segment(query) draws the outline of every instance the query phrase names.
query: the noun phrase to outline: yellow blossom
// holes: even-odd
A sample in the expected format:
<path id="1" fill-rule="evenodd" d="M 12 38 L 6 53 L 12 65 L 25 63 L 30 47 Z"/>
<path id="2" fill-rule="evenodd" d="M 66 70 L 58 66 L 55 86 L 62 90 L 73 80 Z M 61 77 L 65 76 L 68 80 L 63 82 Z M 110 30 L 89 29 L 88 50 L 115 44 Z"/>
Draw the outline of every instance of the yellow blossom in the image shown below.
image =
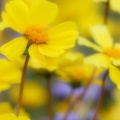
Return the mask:
<path id="1" fill-rule="evenodd" d="M 9 60 L 14 60 L 18 58 L 23 54 L 25 50 L 27 45 L 29 46 L 28 51 L 31 57 L 38 61 L 39 60 L 42 64 L 46 64 L 46 57 L 56 57 L 63 53 L 65 49 L 72 48 L 75 44 L 78 33 L 77 28 L 75 23 L 70 21 L 59 24 L 51 27 L 51 24 L 56 17 L 56 16 L 58 12 L 58 8 L 56 4 L 45 0 L 34 0 L 36 1 L 29 0 L 31 1 L 25 0 L 13 0 L 7 3 L 6 4 L 5 9 L 6 11 L 2 13 L 3 22 L 11 28 L 19 33 L 21 33 L 23 36 L 15 38 L 15 39 L 5 44 L 0 48 L 0 52 L 6 56 Z"/>
<path id="2" fill-rule="evenodd" d="M 20 81 L 21 75 L 21 71 L 18 66 L 14 63 L 10 63 L 12 62 L 5 60 L 7 59 L 2 59 L 1 57 L 0 62 L 0 67 L 1 65 L 0 74 L 0 92 L 9 88 L 12 84 L 19 83 Z"/>
<path id="3" fill-rule="evenodd" d="M 18 117 L 11 113 L 9 114 L 1 114 L 0 116 L 0 120 L 30 120 L 30 119 L 24 116 L 20 116 Z"/>
<path id="4" fill-rule="evenodd" d="M 82 37 L 79 37 L 78 42 L 81 45 L 83 45 L 87 47 L 90 47 L 98 52 L 100 52 L 95 54 L 94 54 L 90 56 L 86 57 L 85 62 L 93 64 L 97 66 L 97 67 L 101 67 L 108 68 L 111 62 L 112 63 L 115 65 L 120 65 L 120 43 L 114 43 L 114 41 L 110 35 L 108 30 L 106 26 L 100 25 L 94 25 L 96 26 L 92 26 L 90 29 L 91 34 L 94 39 L 95 43 L 93 43 L 93 42 L 86 39 Z"/>
<path id="5" fill-rule="evenodd" d="M 32 80 L 29 81 L 25 83 L 25 84 L 23 96 L 23 100 L 22 104 L 27 107 L 32 107 L 30 108 L 34 107 L 38 107 L 43 105 L 46 104 L 47 98 L 47 91 L 40 85 L 36 82 Z M 17 94 L 19 91 L 19 87 L 17 86 L 13 86 L 15 87 L 11 88 L 9 94 L 12 101 L 17 102 L 18 100 L 18 94 Z M 17 92 L 14 92 L 15 91 Z"/>

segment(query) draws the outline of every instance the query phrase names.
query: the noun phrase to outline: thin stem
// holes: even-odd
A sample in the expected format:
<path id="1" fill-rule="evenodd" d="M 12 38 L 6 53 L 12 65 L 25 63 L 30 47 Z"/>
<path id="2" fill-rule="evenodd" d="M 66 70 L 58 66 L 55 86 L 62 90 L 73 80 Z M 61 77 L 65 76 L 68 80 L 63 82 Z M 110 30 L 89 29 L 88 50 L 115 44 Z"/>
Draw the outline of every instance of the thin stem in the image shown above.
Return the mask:
<path id="1" fill-rule="evenodd" d="M 20 90 L 19 95 L 18 102 L 15 109 L 15 115 L 18 116 L 20 111 L 20 109 L 22 102 L 23 94 L 24 88 L 25 76 L 26 72 L 29 59 L 29 54 L 27 54 L 25 62 L 23 68 L 21 80 L 20 86 Z"/>
<path id="2" fill-rule="evenodd" d="M 51 90 L 51 84 L 50 77 L 48 81 L 47 79 L 47 84 L 48 96 L 48 112 L 49 120 L 53 120 L 52 111 L 52 103 L 51 99 L 52 101 Z"/>
<path id="3" fill-rule="evenodd" d="M 79 93 L 79 95 L 70 105 L 67 112 L 66 113 L 63 119 L 64 120 L 66 120 L 68 115 L 70 112 L 71 111 L 72 111 L 78 102 L 83 98 L 87 91 L 89 86 L 90 86 L 91 83 L 93 79 L 96 68 L 95 67 L 90 78 L 87 84 L 84 88 L 84 89 L 80 95 Z"/>
<path id="4" fill-rule="evenodd" d="M 95 112 L 92 120 L 96 120 L 97 116 L 97 115 L 99 112 L 102 105 L 102 104 L 104 97 L 104 93 L 105 89 L 104 91 L 105 87 L 105 81 L 108 74 L 108 70 L 107 70 L 103 77 L 102 84 L 101 92 L 99 102 L 98 100 L 98 104 Z"/>
<path id="5" fill-rule="evenodd" d="M 108 1 L 106 4 L 105 2 L 106 6 L 104 19 L 104 24 L 107 24 L 108 22 L 109 9 L 109 4 L 110 4 L 109 0 Z"/>

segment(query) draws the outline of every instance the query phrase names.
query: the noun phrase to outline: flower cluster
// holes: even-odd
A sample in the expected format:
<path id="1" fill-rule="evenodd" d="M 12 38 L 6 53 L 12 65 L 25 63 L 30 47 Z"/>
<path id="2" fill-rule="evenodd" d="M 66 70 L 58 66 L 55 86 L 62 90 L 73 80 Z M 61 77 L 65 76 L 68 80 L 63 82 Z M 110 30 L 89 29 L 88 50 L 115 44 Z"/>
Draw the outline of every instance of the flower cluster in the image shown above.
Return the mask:
<path id="1" fill-rule="evenodd" d="M 120 89 L 120 72 L 119 68 L 120 64 L 120 50 L 119 31 L 120 23 L 118 22 L 120 10 L 120 0 L 67 0 L 64 1 L 60 0 L 11 0 L 7 1 L 0 1 L 1 8 L 0 11 L 1 15 L 0 30 L 0 90 L 0 120 L 47 120 L 45 119 L 53 120 L 95 120 L 99 119 L 106 120 L 120 120 L 119 113 L 116 118 L 113 111 L 120 111 L 120 101 L 118 97 L 120 93 L 116 88 Z M 104 106 L 102 110 L 102 101 Z M 111 113 L 111 108 L 113 109 Z"/>

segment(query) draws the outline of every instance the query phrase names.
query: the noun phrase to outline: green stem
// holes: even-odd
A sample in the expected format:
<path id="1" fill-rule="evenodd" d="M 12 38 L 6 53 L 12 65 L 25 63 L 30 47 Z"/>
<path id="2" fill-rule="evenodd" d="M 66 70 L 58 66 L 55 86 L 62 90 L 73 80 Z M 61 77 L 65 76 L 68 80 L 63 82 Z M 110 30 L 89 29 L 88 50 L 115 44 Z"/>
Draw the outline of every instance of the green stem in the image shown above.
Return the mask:
<path id="1" fill-rule="evenodd" d="M 26 72 L 29 59 L 29 54 L 27 54 L 25 62 L 23 68 L 21 80 L 20 87 L 19 95 L 18 102 L 15 108 L 15 115 L 18 116 L 19 114 L 22 102 L 23 94 L 24 88 L 25 76 Z"/>

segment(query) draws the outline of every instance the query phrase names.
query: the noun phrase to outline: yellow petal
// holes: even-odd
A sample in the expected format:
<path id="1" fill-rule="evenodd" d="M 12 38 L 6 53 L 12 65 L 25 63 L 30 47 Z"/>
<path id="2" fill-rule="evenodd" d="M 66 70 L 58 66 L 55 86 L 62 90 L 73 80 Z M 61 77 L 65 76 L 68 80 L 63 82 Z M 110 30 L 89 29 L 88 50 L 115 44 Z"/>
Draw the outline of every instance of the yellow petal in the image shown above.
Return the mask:
<path id="1" fill-rule="evenodd" d="M 11 114 L 1 114 L 0 116 L 0 120 L 17 120 L 17 118 L 14 114 L 10 113 Z"/>
<path id="2" fill-rule="evenodd" d="M 32 45 L 31 45 L 28 51 L 30 55 L 31 58 L 35 61 L 41 64 L 42 65 L 46 65 L 47 63 L 46 59 L 38 50 L 38 46 L 34 44 Z"/>
<path id="3" fill-rule="evenodd" d="M 10 85 L 8 84 L 0 83 L 0 92 L 1 92 L 10 88 Z"/>
<path id="4" fill-rule="evenodd" d="M 120 66 L 120 59 L 115 58 L 111 58 L 112 64 L 116 66 Z"/>
<path id="5" fill-rule="evenodd" d="M 1 53 L 6 56 L 9 60 L 15 60 L 19 58 L 24 52 L 26 48 L 28 41 L 29 40 L 27 40 L 23 37 L 20 37 L 16 38 L 11 41 L 7 43 L 2 46 L 1 45 L 0 52 Z"/>
<path id="6" fill-rule="evenodd" d="M 3 21 L 1 22 L 0 23 L 0 31 L 1 31 L 8 27 Z"/>
<path id="7" fill-rule="evenodd" d="M 96 26 L 91 26 L 90 29 L 90 31 L 93 37 L 95 42 L 103 48 L 105 49 L 110 48 L 111 48 L 113 44 L 113 40 L 109 33 L 109 32 L 106 26 L 100 25 L 94 25 Z"/>
<path id="8" fill-rule="evenodd" d="M 9 114 L 1 114 L 0 116 L 0 120 L 30 120 L 30 119 L 24 116 L 21 116 L 17 117 L 13 114 L 11 113 L 7 113 Z"/>
<path id="9" fill-rule="evenodd" d="M 92 0 L 95 2 L 107 2 L 109 0 Z"/>
<path id="10" fill-rule="evenodd" d="M 10 27 L 14 29 L 14 27 L 15 26 L 18 27 L 19 27 L 20 31 L 21 29 L 23 34 L 24 32 L 28 26 L 28 24 L 30 24 L 29 14 L 29 10 L 27 6 L 23 1 L 19 0 L 17 2 L 17 0 L 15 1 L 11 1 L 7 3 L 5 7 L 6 11 L 6 14 L 5 14 L 4 13 L 3 19 L 4 20 L 5 20 L 6 24 Z M 13 23 L 14 25 L 14 26 L 13 26 L 12 27 L 10 23 L 10 22 Z M 6 18 L 10 19 L 8 20 L 4 19 L 5 18 L 4 16 L 6 15 Z M 8 21 L 9 21 L 10 21 L 9 23 Z"/>
<path id="11" fill-rule="evenodd" d="M 8 25 L 6 26 L 10 27 L 16 31 L 20 33 L 23 33 L 23 31 L 20 27 L 19 29 L 19 25 L 18 27 L 14 22 L 9 16 L 10 15 L 7 15 L 4 11 L 2 14 L 3 21 Z"/>
<path id="12" fill-rule="evenodd" d="M 120 13 L 120 0 L 110 0 L 110 5 L 111 9 L 115 11 Z"/>
<path id="13" fill-rule="evenodd" d="M 30 119 L 24 116 L 20 116 L 19 115 L 18 120 L 30 120 Z"/>
<path id="14" fill-rule="evenodd" d="M 79 37 L 78 40 L 78 44 L 81 45 L 88 47 L 90 47 L 99 52 L 102 52 L 102 48 L 101 48 L 95 44 L 91 42 L 91 41 L 86 39 L 82 37 Z"/>
<path id="15" fill-rule="evenodd" d="M 41 53 L 46 56 L 51 57 L 57 57 L 65 52 L 63 51 L 65 50 L 62 50 L 52 46 L 44 44 L 40 45 L 38 45 L 38 49 L 40 52 Z"/>
<path id="16" fill-rule="evenodd" d="M 90 56 L 89 56 L 84 59 L 84 62 L 88 64 L 92 64 L 99 68 L 100 67 L 102 67 L 108 69 L 110 62 L 109 56 L 108 58 L 106 55 L 102 54 L 95 54 Z"/>
<path id="17" fill-rule="evenodd" d="M 109 71 L 109 75 L 112 81 L 118 86 L 120 86 L 120 70 L 115 67 L 116 66 L 110 65 Z"/>
<path id="18" fill-rule="evenodd" d="M 40 1 L 36 0 L 38 1 L 34 1 L 32 6 L 30 14 L 31 14 L 32 23 L 40 26 L 41 27 L 48 27 L 49 23 L 50 25 L 52 21 L 53 22 L 54 18 L 55 19 L 58 12 L 58 8 L 56 4 L 45 0 L 38 0 Z"/>
<path id="19" fill-rule="evenodd" d="M 51 46 L 55 46 L 55 47 L 64 49 L 73 47 L 75 45 L 78 34 L 78 32 L 76 24 L 73 22 L 65 22 L 63 23 L 62 23 L 53 27 L 48 30 L 48 39 L 47 43 L 51 45 Z"/>

